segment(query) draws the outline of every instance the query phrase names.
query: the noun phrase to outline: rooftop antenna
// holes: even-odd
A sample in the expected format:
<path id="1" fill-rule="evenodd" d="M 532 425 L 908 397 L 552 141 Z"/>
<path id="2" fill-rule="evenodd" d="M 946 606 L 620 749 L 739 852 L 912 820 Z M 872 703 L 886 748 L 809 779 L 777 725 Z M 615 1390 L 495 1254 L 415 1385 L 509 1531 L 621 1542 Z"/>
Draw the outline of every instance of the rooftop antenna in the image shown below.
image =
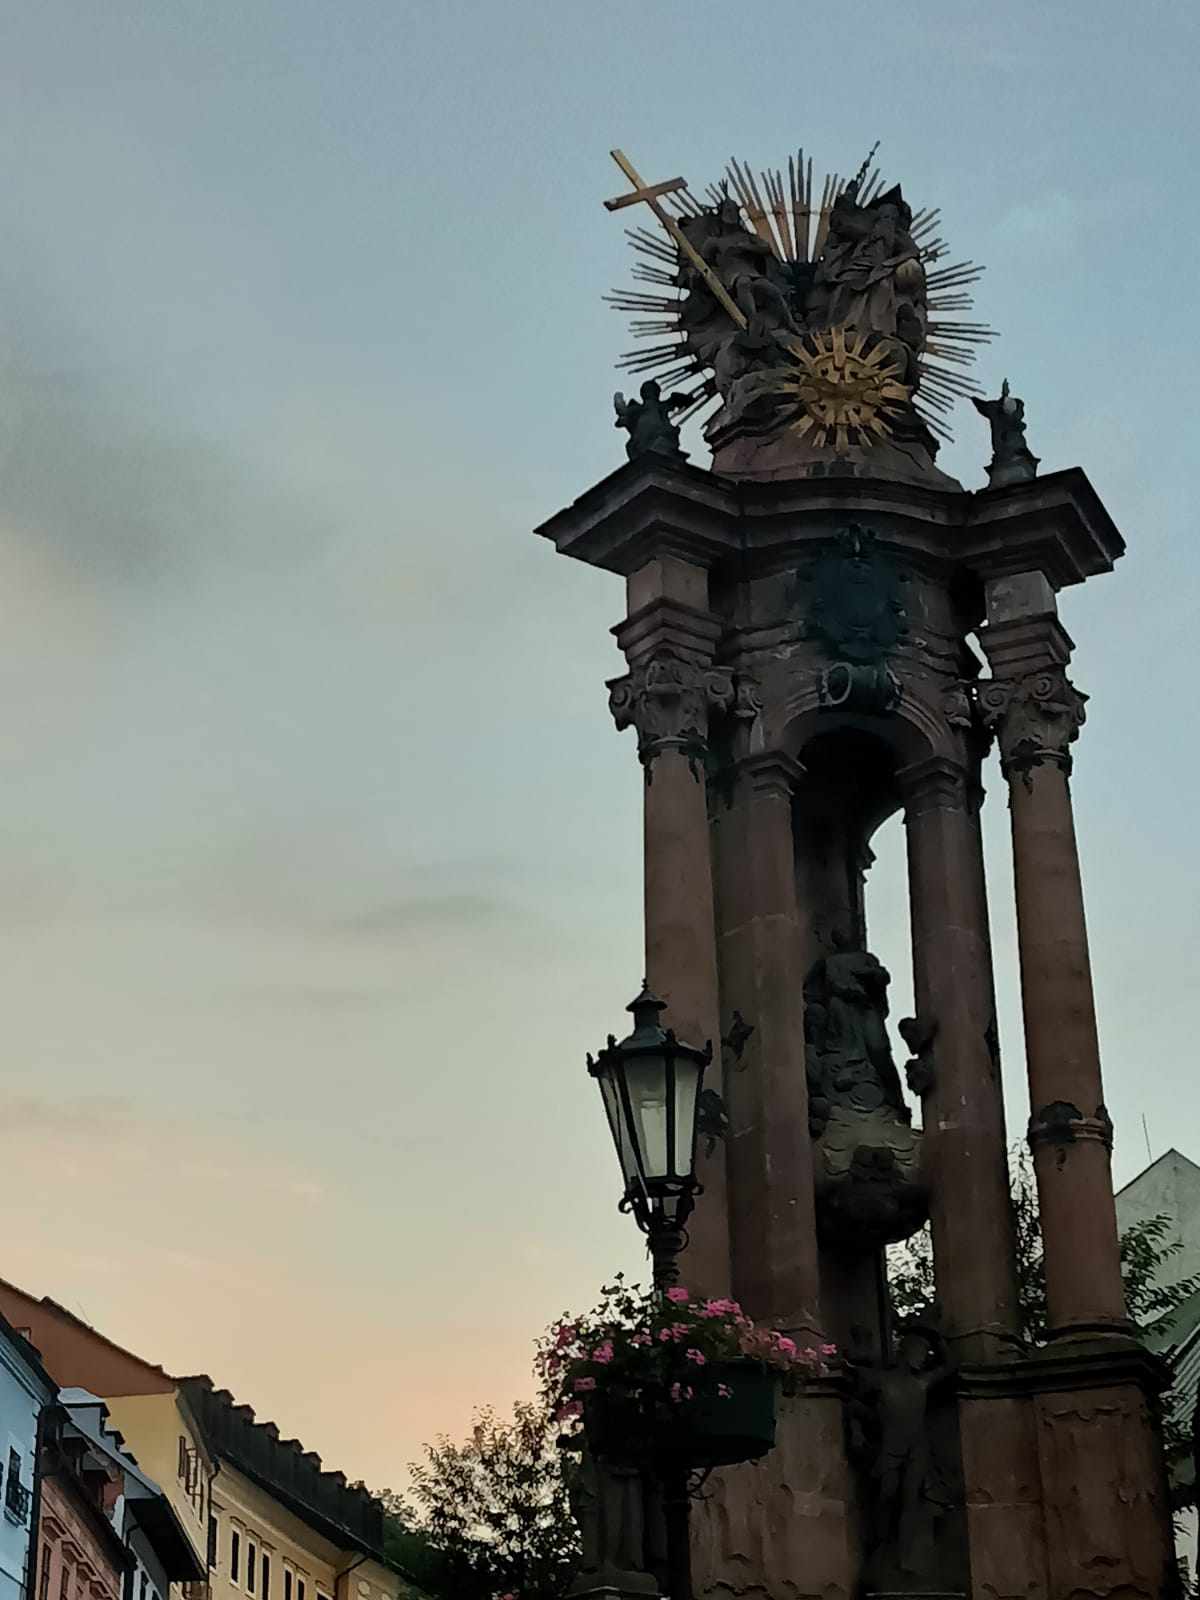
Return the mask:
<path id="1" fill-rule="evenodd" d="M 1146 1116 L 1143 1111 L 1142 1118 L 1143 1131 L 1146 1146 L 1148 1163 L 1152 1164 L 1153 1160 Z"/>

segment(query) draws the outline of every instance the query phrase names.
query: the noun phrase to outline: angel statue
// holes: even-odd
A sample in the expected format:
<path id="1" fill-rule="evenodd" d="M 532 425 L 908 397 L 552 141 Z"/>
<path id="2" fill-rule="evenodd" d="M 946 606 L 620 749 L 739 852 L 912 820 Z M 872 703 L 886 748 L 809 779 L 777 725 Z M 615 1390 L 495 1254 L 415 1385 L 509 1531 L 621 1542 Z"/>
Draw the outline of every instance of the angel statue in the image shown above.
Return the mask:
<path id="1" fill-rule="evenodd" d="M 627 400 L 619 390 L 614 396 L 615 426 L 626 430 L 629 435 L 625 451 L 630 460 L 646 454 L 657 454 L 686 459 L 679 443 L 680 428 L 672 419 L 672 413 L 693 404 L 694 397 L 677 392 L 663 399 L 660 386 L 654 379 L 642 383 L 639 400 Z"/>

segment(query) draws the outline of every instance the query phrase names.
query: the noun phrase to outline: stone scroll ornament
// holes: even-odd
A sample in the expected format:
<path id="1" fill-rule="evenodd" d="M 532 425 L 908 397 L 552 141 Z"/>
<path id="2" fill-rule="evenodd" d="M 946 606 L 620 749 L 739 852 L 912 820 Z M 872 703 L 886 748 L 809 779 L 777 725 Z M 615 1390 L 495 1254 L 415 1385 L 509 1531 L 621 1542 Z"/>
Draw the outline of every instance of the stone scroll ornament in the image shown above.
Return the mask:
<path id="1" fill-rule="evenodd" d="M 739 719 L 752 720 L 757 714 L 758 704 L 753 685 L 726 667 L 705 666 L 667 651 L 660 651 L 625 676 L 609 681 L 609 706 L 619 732 L 631 726 L 637 730 L 639 757 L 650 779 L 654 760 L 666 751 L 675 751 L 686 757 L 695 776 L 699 777 L 708 749 L 708 727 L 710 713 L 725 713 Z"/>
<path id="2" fill-rule="evenodd" d="M 828 176 L 814 192 L 812 161 L 801 151 L 783 168 L 755 173 L 734 159 L 719 182 L 696 196 L 682 177 L 648 185 L 620 150 L 611 153 L 634 188 L 605 203 L 610 211 L 646 204 L 659 229 L 633 227 L 626 232 L 638 256 L 633 285 L 606 298 L 629 317 L 637 347 L 621 355 L 618 365 L 633 375 L 651 374 L 688 401 L 671 420 L 705 413 L 710 444 L 733 428 L 764 436 L 788 432 L 800 453 L 838 457 L 892 447 L 921 469 L 932 470 L 939 440 L 950 438 L 945 419 L 956 399 L 982 392 L 963 370 L 993 331 L 960 315 L 970 309 L 970 287 L 983 270 L 972 263 L 948 263 L 936 208 L 912 209 L 898 185 L 888 186 L 874 165 L 874 149 L 851 180 Z"/>
<path id="3" fill-rule="evenodd" d="M 997 735 L 1004 773 L 1020 773 L 1028 785 L 1034 767 L 1050 762 L 1058 765 L 1069 775 L 1072 763 L 1069 745 L 1076 740 L 1084 722 L 1087 696 L 1075 689 L 1061 667 L 1053 667 L 1013 680 L 996 679 L 979 684 L 978 702 L 985 725 Z"/>

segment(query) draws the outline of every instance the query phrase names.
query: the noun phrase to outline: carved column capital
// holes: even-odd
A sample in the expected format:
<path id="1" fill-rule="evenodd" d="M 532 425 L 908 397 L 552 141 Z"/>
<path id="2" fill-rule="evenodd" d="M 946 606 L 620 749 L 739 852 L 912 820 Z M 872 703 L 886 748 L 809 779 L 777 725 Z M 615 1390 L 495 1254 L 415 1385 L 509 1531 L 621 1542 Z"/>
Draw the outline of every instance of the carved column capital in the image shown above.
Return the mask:
<path id="1" fill-rule="evenodd" d="M 1077 738 L 1085 717 L 1086 696 L 1072 685 L 1062 666 L 1053 665 L 1015 679 L 995 679 L 979 684 L 979 703 L 986 726 L 997 734 L 1003 772 L 1028 774 L 1033 767 L 1052 761 L 1069 774 L 1072 762 L 1069 746 Z"/>
<path id="2" fill-rule="evenodd" d="M 800 763 L 781 751 L 769 751 L 745 757 L 738 761 L 733 769 L 736 780 L 744 783 L 748 792 L 757 795 L 775 795 L 790 798 L 804 777 L 804 768 Z"/>
<path id="3" fill-rule="evenodd" d="M 697 778 L 708 750 L 709 713 L 716 710 L 750 722 L 757 716 L 758 702 L 752 683 L 737 677 L 731 668 L 700 663 L 664 648 L 637 663 L 628 674 L 608 681 L 609 703 L 618 731 L 632 726 L 637 730 L 639 759 L 649 772 L 655 757 L 670 750 L 685 755 Z"/>
<path id="4" fill-rule="evenodd" d="M 898 779 L 904 800 L 906 814 L 912 816 L 928 810 L 943 809 L 966 809 L 971 794 L 966 767 L 947 757 L 935 756 L 899 770 Z"/>

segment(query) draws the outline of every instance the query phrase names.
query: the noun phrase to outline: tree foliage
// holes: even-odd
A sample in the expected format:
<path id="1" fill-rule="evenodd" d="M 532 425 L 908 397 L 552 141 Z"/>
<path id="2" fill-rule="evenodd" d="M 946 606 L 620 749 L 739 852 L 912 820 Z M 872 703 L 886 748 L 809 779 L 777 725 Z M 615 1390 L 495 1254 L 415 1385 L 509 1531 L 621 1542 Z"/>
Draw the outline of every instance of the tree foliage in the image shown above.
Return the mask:
<path id="1" fill-rule="evenodd" d="M 425 1460 L 410 1467 L 411 1488 L 407 1496 L 390 1496 L 393 1530 L 391 1539 L 399 1569 L 406 1570 L 434 1600 L 495 1600 L 508 1595 L 525 1600 L 559 1600 L 578 1561 L 577 1535 L 568 1501 L 562 1454 L 557 1445 L 557 1429 L 543 1408 L 533 1404 L 517 1404 L 510 1421 L 501 1420 L 490 1407 L 478 1412 L 468 1437 L 459 1445 L 442 1436 L 425 1448 Z"/>

